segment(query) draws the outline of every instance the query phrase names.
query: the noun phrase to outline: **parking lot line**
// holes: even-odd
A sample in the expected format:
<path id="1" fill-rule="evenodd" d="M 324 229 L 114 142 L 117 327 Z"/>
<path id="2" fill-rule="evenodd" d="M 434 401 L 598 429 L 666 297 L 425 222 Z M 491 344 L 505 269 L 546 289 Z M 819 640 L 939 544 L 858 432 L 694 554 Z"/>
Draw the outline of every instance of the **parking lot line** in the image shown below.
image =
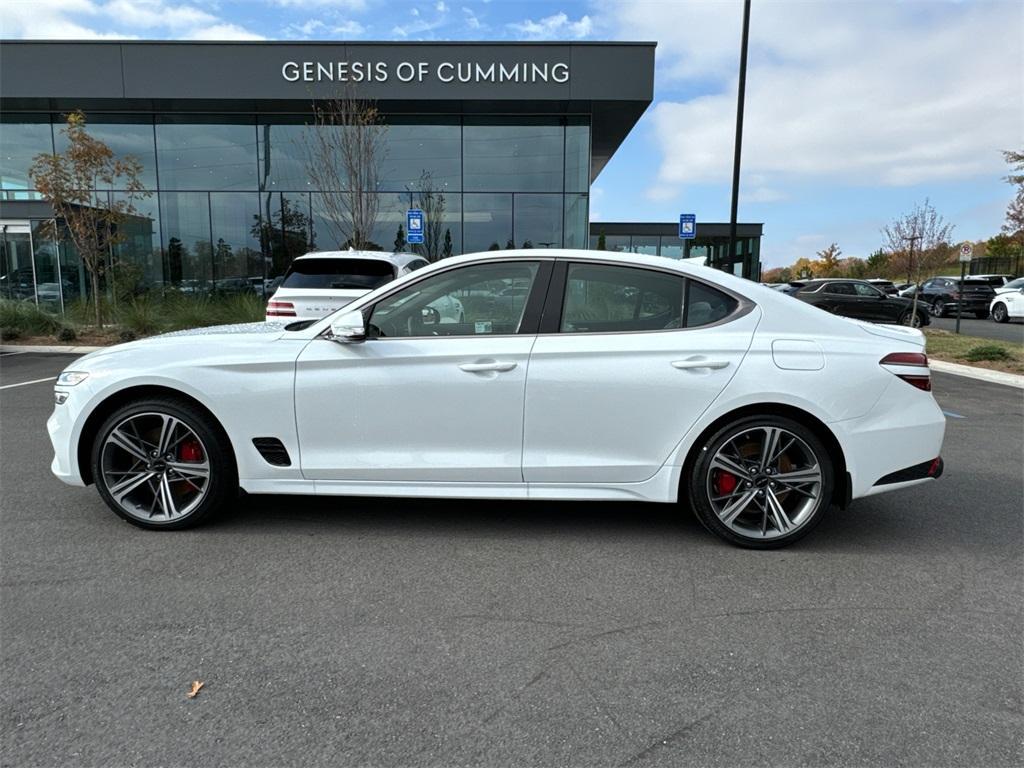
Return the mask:
<path id="1" fill-rule="evenodd" d="M 53 381 L 58 377 L 54 376 L 46 378 L 11 384 L 4 385 L 0 385 L 0 390 L 8 389 L 18 387 L 51 381 Z"/>

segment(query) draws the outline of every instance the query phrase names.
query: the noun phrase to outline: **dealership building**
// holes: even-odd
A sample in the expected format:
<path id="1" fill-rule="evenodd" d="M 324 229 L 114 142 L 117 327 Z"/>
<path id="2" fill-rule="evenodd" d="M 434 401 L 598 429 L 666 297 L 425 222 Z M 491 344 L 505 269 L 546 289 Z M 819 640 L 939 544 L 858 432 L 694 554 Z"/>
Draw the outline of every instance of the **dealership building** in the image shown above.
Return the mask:
<path id="1" fill-rule="evenodd" d="M 2 296 L 64 307 L 87 288 L 81 264 L 67 242 L 53 242 L 43 225 L 53 212 L 34 189 L 27 170 L 38 153 L 61 152 L 67 144 L 61 130 L 67 111 L 82 109 L 90 132 L 120 156 L 132 155 L 142 163 L 141 181 L 152 194 L 134 202 L 138 213 L 126 222 L 106 280 L 130 281 L 137 288 L 172 286 L 195 291 L 261 289 L 299 254 L 339 247 L 325 197 L 339 191 L 317 187 L 309 177 L 307 148 L 314 101 L 347 93 L 372 101 L 380 112 L 385 146 L 377 191 L 378 216 L 370 241 L 392 251 L 409 207 L 429 207 L 442 227 L 429 257 L 511 247 L 596 248 L 602 235 L 607 250 L 650 252 L 650 226 L 590 223 L 589 188 L 653 99 L 654 43 L 505 43 L 51 42 L 7 41 L 0 43 L 0 228 Z M 656 252 L 675 258 L 706 252 L 719 267 L 756 277 L 759 230 L 746 232 L 737 263 L 724 262 L 720 234 L 697 222 L 697 240 L 683 245 L 664 224 L 655 232 Z M 98 196 L 123 197 L 123 189 L 96 189 Z"/>

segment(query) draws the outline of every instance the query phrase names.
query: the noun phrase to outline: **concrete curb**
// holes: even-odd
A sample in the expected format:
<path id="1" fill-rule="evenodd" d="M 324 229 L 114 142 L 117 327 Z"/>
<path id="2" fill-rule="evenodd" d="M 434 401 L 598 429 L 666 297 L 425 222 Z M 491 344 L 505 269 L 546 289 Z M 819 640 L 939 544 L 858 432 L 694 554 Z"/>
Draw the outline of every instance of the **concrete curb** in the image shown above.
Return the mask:
<path id="1" fill-rule="evenodd" d="M 929 363 L 931 369 L 941 372 L 1014 387 L 1024 389 L 1024 375 L 1020 375 L 931 359 Z"/>
<path id="2" fill-rule="evenodd" d="M 0 345 L 0 354 L 4 353 L 21 352 L 50 353 L 84 354 L 105 348 L 98 346 L 72 346 L 50 345 Z"/>

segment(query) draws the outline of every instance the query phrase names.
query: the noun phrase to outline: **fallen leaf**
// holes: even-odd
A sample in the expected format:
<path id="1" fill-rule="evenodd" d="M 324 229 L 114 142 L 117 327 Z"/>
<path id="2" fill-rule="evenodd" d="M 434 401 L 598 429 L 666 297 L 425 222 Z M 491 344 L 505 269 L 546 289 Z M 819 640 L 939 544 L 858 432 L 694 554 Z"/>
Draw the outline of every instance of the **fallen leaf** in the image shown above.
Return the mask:
<path id="1" fill-rule="evenodd" d="M 187 697 L 191 699 L 196 697 L 198 693 L 204 686 L 204 682 L 198 680 L 193 682 L 192 682 L 190 691 L 187 693 Z"/>

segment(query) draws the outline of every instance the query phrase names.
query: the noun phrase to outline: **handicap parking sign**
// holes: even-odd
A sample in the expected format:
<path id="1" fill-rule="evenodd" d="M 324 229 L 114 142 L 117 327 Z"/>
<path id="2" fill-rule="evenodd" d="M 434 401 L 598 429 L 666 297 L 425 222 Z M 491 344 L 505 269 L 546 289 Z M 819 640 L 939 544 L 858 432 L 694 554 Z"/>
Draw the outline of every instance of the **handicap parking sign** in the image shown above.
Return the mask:
<path id="1" fill-rule="evenodd" d="M 695 238 L 696 220 L 695 214 L 681 214 L 679 220 L 679 239 L 691 239 Z"/>
<path id="2" fill-rule="evenodd" d="M 409 209 L 407 212 L 407 232 L 406 239 L 409 244 L 422 244 L 424 241 L 424 229 L 425 221 L 423 211 L 419 209 Z"/>

